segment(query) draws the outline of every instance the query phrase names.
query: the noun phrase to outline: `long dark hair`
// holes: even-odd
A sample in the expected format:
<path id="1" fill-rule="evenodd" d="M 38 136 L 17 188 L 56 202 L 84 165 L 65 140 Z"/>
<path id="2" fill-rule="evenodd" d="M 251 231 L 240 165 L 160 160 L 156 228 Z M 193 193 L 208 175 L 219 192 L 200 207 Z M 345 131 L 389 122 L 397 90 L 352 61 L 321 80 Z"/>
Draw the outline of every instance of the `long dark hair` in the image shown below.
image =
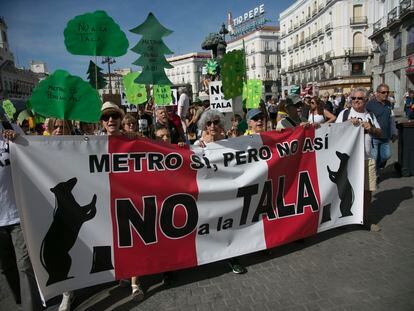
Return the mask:
<path id="1" fill-rule="evenodd" d="M 324 115 L 324 102 L 316 96 L 313 96 L 311 99 L 311 103 L 313 100 L 316 104 L 316 109 L 317 113 L 320 115 Z M 313 112 L 315 109 L 314 110 L 310 110 Z"/>

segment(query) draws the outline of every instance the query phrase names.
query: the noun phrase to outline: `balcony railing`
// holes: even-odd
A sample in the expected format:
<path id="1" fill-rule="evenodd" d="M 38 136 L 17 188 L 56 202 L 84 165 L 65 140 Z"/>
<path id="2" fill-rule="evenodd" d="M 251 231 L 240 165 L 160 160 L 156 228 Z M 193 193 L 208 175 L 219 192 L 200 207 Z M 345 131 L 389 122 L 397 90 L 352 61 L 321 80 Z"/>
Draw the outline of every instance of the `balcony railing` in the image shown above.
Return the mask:
<path id="1" fill-rule="evenodd" d="M 358 17 L 354 17 L 350 18 L 350 24 L 353 25 L 362 25 L 367 24 L 367 17 L 365 16 L 360 16 Z"/>
<path id="2" fill-rule="evenodd" d="M 317 9 L 314 9 L 312 12 L 312 16 L 316 15 L 317 13 Z"/>
<path id="3" fill-rule="evenodd" d="M 309 36 L 305 38 L 305 42 L 307 43 L 310 42 L 311 38 L 310 36 Z"/>
<path id="4" fill-rule="evenodd" d="M 252 68 L 253 70 L 256 68 L 255 64 L 252 64 L 251 66 L 251 70 Z"/>
<path id="5" fill-rule="evenodd" d="M 324 34 L 324 30 L 323 29 L 319 29 L 317 33 L 318 36 L 320 36 Z"/>
<path id="6" fill-rule="evenodd" d="M 300 39 L 299 44 L 299 45 L 303 45 L 305 42 L 305 40 L 304 39 Z"/>
<path id="7" fill-rule="evenodd" d="M 288 27 L 288 33 L 289 33 L 293 31 L 293 27 Z"/>
<path id="8" fill-rule="evenodd" d="M 317 32 L 313 32 L 315 33 L 312 33 L 311 38 L 312 40 L 316 38 L 317 38 L 318 34 L 317 36 Z"/>
<path id="9" fill-rule="evenodd" d="M 378 31 L 383 27 L 381 27 L 382 25 L 382 17 L 381 19 L 374 23 L 373 26 L 373 33 L 377 32 Z"/>
<path id="10" fill-rule="evenodd" d="M 332 52 L 330 51 L 326 53 L 325 54 L 325 60 L 328 60 L 332 58 Z"/>
<path id="11" fill-rule="evenodd" d="M 356 57 L 367 56 L 371 53 L 370 52 L 369 48 L 365 47 L 356 47 L 346 50 L 346 55 L 350 57 Z"/>
<path id="12" fill-rule="evenodd" d="M 297 42 L 298 43 L 294 43 L 293 48 L 295 49 L 299 47 L 299 43 Z"/>
<path id="13" fill-rule="evenodd" d="M 387 25 L 389 25 L 398 20 L 399 16 L 398 15 L 398 7 L 395 7 L 395 8 L 391 10 L 388 14 L 387 19 Z"/>
<path id="14" fill-rule="evenodd" d="M 404 15 L 405 14 L 411 10 L 414 10 L 414 2 L 411 0 L 402 0 L 400 4 L 400 16 Z"/>
<path id="15" fill-rule="evenodd" d="M 323 56 L 321 55 L 320 55 L 317 57 L 318 61 L 322 61 L 323 60 Z"/>
<path id="16" fill-rule="evenodd" d="M 310 60 L 306 60 L 305 63 L 305 65 L 310 65 L 311 61 Z"/>
<path id="17" fill-rule="evenodd" d="M 305 22 L 304 18 L 303 20 L 302 18 L 299 23 L 300 23 L 300 26 L 302 26 Z"/>
<path id="18" fill-rule="evenodd" d="M 265 62 L 265 67 L 273 67 L 273 63 L 269 62 Z"/>
<path id="19" fill-rule="evenodd" d="M 306 17 L 306 21 L 310 20 L 311 19 L 311 15 L 307 15 Z"/>
<path id="20" fill-rule="evenodd" d="M 328 23 L 325 27 L 325 31 L 328 31 L 332 29 L 332 23 Z"/>
<path id="21" fill-rule="evenodd" d="M 322 3 L 318 5 L 320 6 L 318 8 L 320 12 L 324 7 L 324 4 Z"/>
<path id="22" fill-rule="evenodd" d="M 293 46 L 289 46 L 288 48 L 288 52 L 292 52 L 293 50 Z"/>

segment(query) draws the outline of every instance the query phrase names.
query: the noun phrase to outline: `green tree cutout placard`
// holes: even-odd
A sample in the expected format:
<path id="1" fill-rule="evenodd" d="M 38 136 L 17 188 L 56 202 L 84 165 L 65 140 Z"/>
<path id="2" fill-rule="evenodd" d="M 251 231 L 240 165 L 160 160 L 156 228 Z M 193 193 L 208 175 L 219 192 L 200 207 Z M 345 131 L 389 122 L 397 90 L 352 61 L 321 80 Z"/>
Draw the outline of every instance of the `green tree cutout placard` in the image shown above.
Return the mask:
<path id="1" fill-rule="evenodd" d="M 133 64 L 142 67 L 142 72 L 135 81 L 135 83 L 142 84 L 165 85 L 173 85 L 166 75 L 164 69 L 167 68 L 173 68 L 173 66 L 169 64 L 164 56 L 166 54 L 174 54 L 164 43 L 161 38 L 169 35 L 173 32 L 162 26 L 152 13 L 149 13 L 147 19 L 140 25 L 130 31 L 136 34 L 142 35 L 141 40 L 130 50 L 141 55 Z"/>
<path id="2" fill-rule="evenodd" d="M 65 45 L 69 53 L 76 55 L 103 56 L 110 56 L 114 57 L 126 54 L 129 44 L 125 34 L 120 28 L 118 24 L 104 11 L 96 11 L 92 13 L 87 13 L 80 15 L 69 21 L 64 31 Z"/>
<path id="3" fill-rule="evenodd" d="M 140 75 L 140 72 L 136 71 L 138 72 L 132 72 L 124 76 L 123 81 L 125 92 L 128 102 L 128 103 L 132 104 L 137 105 L 144 103 L 147 101 L 147 93 L 146 88 L 144 84 L 138 84 L 133 81 Z"/>
<path id="4" fill-rule="evenodd" d="M 221 74 L 223 89 L 224 99 L 230 99 L 242 95 L 243 85 L 243 79 L 245 75 L 245 58 L 243 50 L 234 50 L 224 55 L 221 61 Z"/>
<path id="5" fill-rule="evenodd" d="M 245 94 L 246 102 L 246 108 L 258 108 L 259 106 L 262 93 L 262 81 L 257 79 L 250 79 L 252 80 L 248 80 L 246 84 L 244 84 L 245 89 L 243 91 L 244 96 Z"/>
<path id="6" fill-rule="evenodd" d="M 164 85 L 162 86 L 158 85 L 154 85 L 153 88 L 153 92 L 154 96 L 155 104 L 160 106 L 169 105 L 172 101 L 171 91 L 171 87 L 168 85 Z"/>
<path id="7" fill-rule="evenodd" d="M 77 120 L 87 122 L 98 122 L 101 112 L 101 103 L 98 92 L 87 82 L 83 81 L 80 77 L 70 75 L 67 71 L 61 70 L 57 70 L 46 79 L 41 81 L 33 91 L 30 101 L 30 106 L 32 111 L 46 117 L 53 117 L 68 120 Z"/>
<path id="8" fill-rule="evenodd" d="M 14 116 L 15 112 L 16 114 L 16 109 L 13 103 L 9 100 L 4 100 L 2 104 L 3 109 L 9 119 L 12 120 Z"/>
<path id="9" fill-rule="evenodd" d="M 89 66 L 87 72 L 87 78 L 92 86 L 94 88 L 99 89 L 103 89 L 107 85 L 106 81 L 102 72 L 102 68 L 101 68 L 94 63 L 95 62 L 90 61 Z"/>

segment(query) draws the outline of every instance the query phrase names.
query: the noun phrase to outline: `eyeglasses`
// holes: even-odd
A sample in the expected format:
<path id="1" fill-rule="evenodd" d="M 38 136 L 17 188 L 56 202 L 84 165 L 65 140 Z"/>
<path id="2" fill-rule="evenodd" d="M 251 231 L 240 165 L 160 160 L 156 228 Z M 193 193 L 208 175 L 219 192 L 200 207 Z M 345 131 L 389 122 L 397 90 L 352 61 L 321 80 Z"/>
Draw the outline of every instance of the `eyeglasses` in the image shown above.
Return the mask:
<path id="1" fill-rule="evenodd" d="M 352 100 L 363 100 L 366 98 L 362 97 L 351 97 Z"/>
<path id="2" fill-rule="evenodd" d="M 100 119 L 103 121 L 107 122 L 111 118 L 115 120 L 116 119 L 120 119 L 121 117 L 122 116 L 118 113 L 111 113 L 103 115 L 102 115 Z"/>
<path id="3" fill-rule="evenodd" d="M 212 124 L 216 125 L 216 126 L 220 124 L 220 120 L 215 120 L 211 121 L 207 121 L 206 123 L 207 127 L 211 126 Z"/>
<path id="4" fill-rule="evenodd" d="M 384 94 L 388 94 L 391 92 L 387 91 L 382 91 L 378 93 Z"/>
<path id="5" fill-rule="evenodd" d="M 257 115 L 251 118 L 251 120 L 255 121 L 256 122 L 260 120 L 263 120 L 264 119 L 264 115 L 260 114 L 258 115 Z"/>

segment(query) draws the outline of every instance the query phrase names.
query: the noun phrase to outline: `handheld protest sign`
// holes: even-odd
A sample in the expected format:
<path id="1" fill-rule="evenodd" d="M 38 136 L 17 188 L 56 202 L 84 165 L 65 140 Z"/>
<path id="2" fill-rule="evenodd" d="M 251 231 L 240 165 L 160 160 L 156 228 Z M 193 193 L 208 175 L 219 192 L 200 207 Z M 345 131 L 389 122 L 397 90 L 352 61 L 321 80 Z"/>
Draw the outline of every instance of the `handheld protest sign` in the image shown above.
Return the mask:
<path id="1" fill-rule="evenodd" d="M 142 67 L 142 73 L 135 79 L 135 83 L 142 84 L 165 85 L 172 85 L 172 82 L 167 77 L 164 68 L 174 68 L 168 62 L 164 56 L 164 54 L 171 54 L 173 53 L 164 43 L 160 38 L 169 35 L 173 32 L 162 26 L 152 13 L 149 13 L 147 19 L 140 25 L 129 31 L 143 36 L 141 39 L 131 50 L 136 53 L 141 54 L 140 58 L 136 60 L 133 64 Z"/>
<path id="2" fill-rule="evenodd" d="M 16 114 L 16 109 L 12 102 L 9 100 L 4 100 L 2 104 L 3 109 L 9 119 L 12 120 L 14 116 L 15 112 Z"/>
<path id="3" fill-rule="evenodd" d="M 262 81 L 257 79 L 250 79 L 252 80 L 248 80 L 244 87 L 245 87 L 245 89 L 244 93 L 246 97 L 246 108 L 258 108 L 259 106 L 262 93 Z"/>
<path id="4" fill-rule="evenodd" d="M 162 85 L 154 85 L 153 89 L 154 99 L 156 105 L 161 106 L 170 105 L 172 101 L 171 91 L 171 87 L 168 85 L 160 86 Z"/>
<path id="5" fill-rule="evenodd" d="M 233 98 L 242 95 L 243 85 L 243 79 L 245 75 L 245 59 L 243 50 L 234 50 L 224 55 L 221 61 L 221 76 L 223 84 L 223 88 L 224 98 L 227 99 Z"/>
<path id="6" fill-rule="evenodd" d="M 146 88 L 144 84 L 138 84 L 133 81 L 140 75 L 140 72 L 136 71 L 138 72 L 132 72 L 124 76 L 123 79 L 125 94 L 127 98 L 128 103 L 132 104 L 137 105 L 144 103 L 147 101 L 147 92 Z"/>
<path id="7" fill-rule="evenodd" d="M 114 57 L 126 54 L 129 44 L 125 34 L 120 28 L 118 24 L 104 11 L 94 11 L 96 12 L 80 15 L 69 21 L 64 31 L 65 45 L 69 53 L 76 55 L 103 56 L 110 56 Z"/>
<path id="8" fill-rule="evenodd" d="M 98 122 L 101 114 L 101 102 L 98 93 L 89 83 L 84 81 L 79 77 L 70 75 L 67 71 L 61 70 L 57 70 L 46 79 L 41 81 L 38 86 L 34 89 L 30 102 L 31 109 L 35 112 L 45 117 L 53 117 L 65 120 L 77 120 L 87 122 Z"/>

